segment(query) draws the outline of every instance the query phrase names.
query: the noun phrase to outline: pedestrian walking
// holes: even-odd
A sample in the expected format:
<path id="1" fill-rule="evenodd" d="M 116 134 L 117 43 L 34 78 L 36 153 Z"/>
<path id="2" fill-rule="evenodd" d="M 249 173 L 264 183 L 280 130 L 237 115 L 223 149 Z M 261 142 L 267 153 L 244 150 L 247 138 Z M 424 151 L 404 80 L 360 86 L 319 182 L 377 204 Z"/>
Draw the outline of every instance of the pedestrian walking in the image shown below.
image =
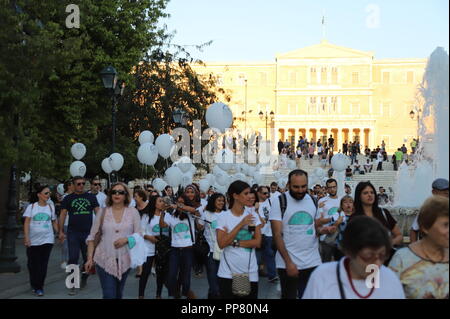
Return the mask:
<path id="1" fill-rule="evenodd" d="M 217 236 L 216 231 L 218 224 L 218 220 L 224 211 L 226 211 L 225 196 L 219 193 L 215 193 L 209 198 L 207 205 L 201 214 L 201 218 L 199 221 L 199 225 L 204 228 L 204 233 L 210 249 L 209 251 L 207 265 L 207 276 L 209 288 L 208 291 L 208 299 L 220 299 L 220 294 L 218 272 L 221 252 L 217 242 Z"/>
<path id="2" fill-rule="evenodd" d="M 217 238 L 219 246 L 223 250 L 220 262 L 218 275 L 219 279 L 220 294 L 222 299 L 257 299 L 258 295 L 258 266 L 256 258 L 255 249 L 260 247 L 261 243 L 261 224 L 257 214 L 245 209 L 245 207 L 251 205 L 250 187 L 247 183 L 237 180 L 230 185 L 227 193 L 230 203 L 229 210 L 223 212 L 218 220 L 217 233 Z M 239 286 L 246 287 L 242 290 L 239 290 Z"/>
<path id="3" fill-rule="evenodd" d="M 367 216 L 358 216 L 350 221 L 343 235 L 342 246 L 346 256 L 339 261 L 324 263 L 315 270 L 311 276 L 302 299 L 404 299 L 405 297 L 402 286 L 400 282 L 392 270 L 383 265 L 389 254 L 391 247 L 390 238 L 386 230 L 380 222 Z M 369 286 L 367 283 L 372 272 L 368 272 L 369 267 L 377 267 L 379 282 L 376 286 L 372 279 Z"/>
<path id="4" fill-rule="evenodd" d="M 59 238 L 62 243 L 67 236 L 69 257 L 68 261 L 69 265 L 78 265 L 80 251 L 83 259 L 83 266 L 87 261 L 87 251 L 86 240 L 90 232 L 93 223 L 94 213 L 97 214 L 99 210 L 99 205 L 95 195 L 85 192 L 84 189 L 86 182 L 82 176 L 73 177 L 74 189 L 74 193 L 66 196 L 61 205 L 61 211 L 59 225 Z M 80 289 L 85 287 L 89 276 L 85 269 L 82 272 Z M 67 233 L 64 232 L 63 228 L 66 217 L 67 214 L 69 218 Z M 68 291 L 70 295 L 75 295 L 77 292 L 76 288 L 72 288 Z"/>
<path id="5" fill-rule="evenodd" d="M 272 202 L 272 206 L 269 217 L 272 226 L 273 238 L 275 242 L 277 250 L 276 257 L 276 264 L 281 285 L 282 299 L 290 299 L 301 298 L 309 278 L 312 272 L 317 266 L 321 264 L 321 258 L 319 252 L 319 243 L 317 238 L 315 221 L 317 213 L 317 208 L 315 200 L 307 193 L 308 189 L 308 173 L 302 170 L 294 170 L 289 173 L 288 180 L 288 192 L 286 192 L 276 200 Z"/>
<path id="6" fill-rule="evenodd" d="M 136 238 L 133 236 L 142 236 L 139 212 L 133 207 L 129 207 L 131 199 L 128 188 L 125 184 L 119 182 L 112 186 L 106 201 L 106 208 L 102 209 L 100 214 L 91 228 L 90 233 L 86 240 L 88 247 L 88 255 L 85 268 L 88 272 L 95 268 L 101 284 L 102 289 L 103 299 L 122 299 L 123 291 L 132 263 L 130 251 L 136 243 Z M 96 247 L 94 241 L 100 236 L 101 237 Z"/>
<path id="7" fill-rule="evenodd" d="M 30 284 L 32 288 L 32 292 L 38 296 L 44 296 L 44 286 L 50 254 L 54 244 L 54 230 L 58 234 L 58 224 L 55 212 L 55 207 L 48 203 L 50 196 L 50 188 L 46 185 L 37 185 L 36 189 L 30 199 L 30 204 L 26 209 L 23 215 L 25 219 L 24 226 L 24 243 L 26 247 L 27 260 L 27 266 L 30 278 Z"/>

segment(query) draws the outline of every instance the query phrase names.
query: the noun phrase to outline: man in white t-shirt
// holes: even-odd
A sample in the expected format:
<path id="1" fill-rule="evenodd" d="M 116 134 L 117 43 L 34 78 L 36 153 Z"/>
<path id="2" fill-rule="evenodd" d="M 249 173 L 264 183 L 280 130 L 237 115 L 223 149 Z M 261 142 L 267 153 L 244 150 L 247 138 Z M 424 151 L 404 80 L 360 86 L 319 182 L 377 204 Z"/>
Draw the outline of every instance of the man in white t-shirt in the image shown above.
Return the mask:
<path id="1" fill-rule="evenodd" d="M 102 190 L 102 186 L 101 181 L 97 178 L 95 178 L 91 180 L 91 186 L 90 193 L 96 195 L 97 200 L 100 206 L 98 207 L 102 208 L 105 208 L 106 206 L 106 201 L 107 197 L 103 191 Z"/>
<path id="2" fill-rule="evenodd" d="M 313 270 L 321 264 L 321 260 L 315 222 L 317 213 L 317 208 L 314 199 L 307 193 L 308 189 L 308 173 L 302 170 L 295 170 L 289 173 L 288 182 L 288 191 L 278 199 L 273 201 L 269 217 L 272 226 L 273 238 L 275 241 L 277 249 L 276 258 L 276 263 L 281 285 L 282 299 L 290 299 L 301 298 L 310 276 Z M 282 213 L 281 202 L 282 198 L 286 198 L 286 202 L 284 214 Z"/>
<path id="3" fill-rule="evenodd" d="M 273 201 L 278 200 L 279 195 L 281 195 L 280 191 L 279 193 L 278 190 L 278 184 L 276 182 L 272 182 L 270 185 L 270 200 Z"/>
<path id="4" fill-rule="evenodd" d="M 334 234 L 337 230 L 333 225 L 336 221 L 338 221 L 341 215 L 338 211 L 340 206 L 340 201 L 337 195 L 337 181 L 334 179 L 328 179 L 326 182 L 326 188 L 328 196 L 321 198 L 318 202 L 318 217 L 317 222 L 318 226 L 322 229 L 326 229 Z M 327 235 L 325 234 L 320 236 L 320 251 L 322 259 L 322 262 L 327 262 L 331 261 L 333 255 L 336 248 L 335 242 L 332 244 L 325 242 Z M 343 215 L 341 221 L 344 217 Z M 345 215 L 344 213 L 341 214 Z"/>
<path id="5" fill-rule="evenodd" d="M 275 252 L 272 248 L 272 244 L 273 240 L 272 233 L 271 224 L 269 221 L 269 215 L 271 207 L 272 202 L 269 196 L 270 194 L 268 186 L 258 186 L 258 196 L 261 201 L 257 205 L 258 213 L 261 219 L 265 224 L 261 230 L 262 236 L 262 257 L 266 270 L 269 282 L 273 283 L 277 281 L 278 277 L 276 273 Z"/>

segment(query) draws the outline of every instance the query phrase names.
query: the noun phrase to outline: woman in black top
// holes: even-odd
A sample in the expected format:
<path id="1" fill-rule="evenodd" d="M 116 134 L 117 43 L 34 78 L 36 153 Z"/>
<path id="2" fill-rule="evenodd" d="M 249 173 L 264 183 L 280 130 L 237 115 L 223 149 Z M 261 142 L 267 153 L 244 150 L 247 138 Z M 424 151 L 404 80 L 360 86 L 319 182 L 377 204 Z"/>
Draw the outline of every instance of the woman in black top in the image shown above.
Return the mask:
<path id="1" fill-rule="evenodd" d="M 384 208 L 383 209 L 378 206 L 378 196 L 375 187 L 369 182 L 360 182 L 357 186 L 355 191 L 354 204 L 355 209 L 352 218 L 355 216 L 359 216 L 363 215 L 374 218 L 381 222 L 389 232 L 392 246 L 396 246 L 401 244 L 403 240 L 403 236 L 397 223 L 388 210 Z M 386 261 L 385 265 L 389 264 L 390 258 Z"/>

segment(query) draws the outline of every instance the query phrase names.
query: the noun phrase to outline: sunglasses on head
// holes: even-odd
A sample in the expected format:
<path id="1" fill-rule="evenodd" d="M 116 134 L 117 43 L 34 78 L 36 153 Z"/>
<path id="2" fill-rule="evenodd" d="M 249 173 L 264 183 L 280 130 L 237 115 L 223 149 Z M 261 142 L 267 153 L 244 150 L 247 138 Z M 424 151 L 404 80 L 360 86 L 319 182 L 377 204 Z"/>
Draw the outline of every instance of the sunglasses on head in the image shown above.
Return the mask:
<path id="1" fill-rule="evenodd" d="M 126 193 L 125 191 L 121 190 L 112 190 L 111 193 L 111 195 L 125 195 Z"/>

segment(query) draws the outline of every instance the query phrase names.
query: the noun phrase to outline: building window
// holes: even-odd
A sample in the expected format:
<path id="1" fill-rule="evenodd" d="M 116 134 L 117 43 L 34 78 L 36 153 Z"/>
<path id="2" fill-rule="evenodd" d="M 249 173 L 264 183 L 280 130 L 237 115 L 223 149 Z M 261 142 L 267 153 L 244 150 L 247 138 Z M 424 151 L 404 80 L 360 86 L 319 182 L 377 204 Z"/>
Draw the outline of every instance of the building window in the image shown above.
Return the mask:
<path id="1" fill-rule="evenodd" d="M 319 109 L 320 113 L 326 113 L 327 111 L 327 97 L 321 97 L 320 100 L 320 105 Z"/>
<path id="2" fill-rule="evenodd" d="M 391 83 L 390 82 L 390 72 L 383 72 L 382 75 L 382 83 L 387 84 Z"/>
<path id="3" fill-rule="evenodd" d="M 352 84 L 359 84 L 359 73 L 357 72 L 352 72 Z"/>
<path id="4" fill-rule="evenodd" d="M 295 86 L 297 83 L 296 74 L 297 73 L 292 71 L 290 72 L 289 73 L 289 81 L 291 86 Z"/>
<path id="5" fill-rule="evenodd" d="M 216 78 L 216 81 L 217 85 L 222 85 L 224 84 L 223 80 L 223 76 L 222 74 L 218 74 Z"/>
<path id="6" fill-rule="evenodd" d="M 267 73 L 265 72 L 260 72 L 261 87 L 262 86 L 266 86 L 267 84 Z"/>
<path id="7" fill-rule="evenodd" d="M 308 109 L 308 112 L 311 114 L 316 113 L 316 108 L 317 98 L 315 97 L 310 97 L 310 101 Z"/>
<path id="8" fill-rule="evenodd" d="M 338 82 L 338 69 L 337 67 L 333 67 L 331 70 L 332 74 L 332 84 L 337 84 Z"/>
<path id="9" fill-rule="evenodd" d="M 414 72 L 412 71 L 408 71 L 406 75 L 407 80 L 406 78 L 407 85 L 408 84 L 413 84 L 414 80 Z"/>
<path id="10" fill-rule="evenodd" d="M 321 70 L 321 83 L 323 84 L 327 83 L 327 69 L 326 67 L 322 67 Z"/>
<path id="11" fill-rule="evenodd" d="M 317 83 L 317 71 L 315 67 L 312 67 L 310 71 L 310 82 L 314 84 Z"/>
<path id="12" fill-rule="evenodd" d="M 358 103 L 351 103 L 351 114 L 355 115 L 355 114 L 359 115 L 360 113 L 360 104 Z"/>
<path id="13" fill-rule="evenodd" d="M 331 97 L 331 99 L 330 112 L 335 113 L 337 113 L 337 97 Z"/>
<path id="14" fill-rule="evenodd" d="M 238 79 L 238 83 L 240 86 L 244 86 L 245 85 L 245 81 L 246 79 L 245 74 L 239 74 Z"/>

